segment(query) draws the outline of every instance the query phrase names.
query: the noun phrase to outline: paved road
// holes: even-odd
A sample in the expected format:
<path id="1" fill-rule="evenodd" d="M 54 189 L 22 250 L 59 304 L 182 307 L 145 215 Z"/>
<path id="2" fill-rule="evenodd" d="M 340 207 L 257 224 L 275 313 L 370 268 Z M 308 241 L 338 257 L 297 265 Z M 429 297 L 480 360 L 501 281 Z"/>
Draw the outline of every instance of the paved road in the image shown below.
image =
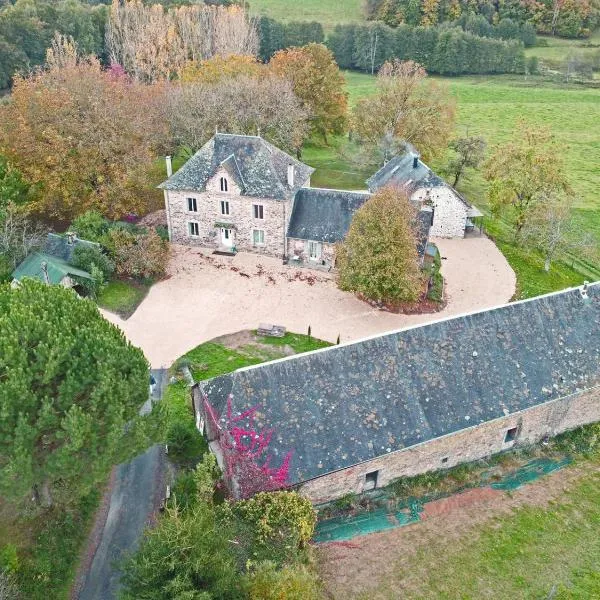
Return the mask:
<path id="1" fill-rule="evenodd" d="M 95 554 L 79 595 L 79 600 L 111 600 L 117 597 L 120 576 L 118 563 L 124 553 L 134 551 L 137 547 L 144 528 L 164 494 L 162 482 L 165 469 L 164 446 L 156 445 L 128 463 L 118 466 L 110 498 L 108 513 Z M 157 382 L 151 401 L 156 401 L 160 399 L 167 384 L 167 372 L 164 368 L 151 371 Z M 149 401 L 140 411 L 144 412 L 151 406 Z"/>

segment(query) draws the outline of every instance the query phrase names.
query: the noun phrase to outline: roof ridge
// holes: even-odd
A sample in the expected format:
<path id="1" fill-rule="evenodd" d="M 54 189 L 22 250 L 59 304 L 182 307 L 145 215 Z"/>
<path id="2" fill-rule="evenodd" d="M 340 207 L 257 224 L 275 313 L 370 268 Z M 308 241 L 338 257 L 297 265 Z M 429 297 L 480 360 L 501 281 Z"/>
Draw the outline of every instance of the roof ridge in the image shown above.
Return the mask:
<path id="1" fill-rule="evenodd" d="M 381 333 L 363 337 L 357 340 L 342 343 L 302 353 L 289 356 L 258 364 L 240 368 L 232 372 L 231 375 L 267 366 L 286 361 L 298 359 L 312 355 L 336 350 L 338 348 L 351 346 L 363 343 L 372 340 L 386 338 L 407 331 L 431 326 L 449 321 L 467 318 L 479 314 L 489 313 L 506 308 L 510 308 L 552 297 L 559 295 L 565 295 L 583 289 L 586 284 L 579 286 L 576 286 L 530 298 L 509 302 L 491 307 L 448 316 L 424 323 L 415 324 Z M 600 287 L 600 280 L 587 284 L 588 287 Z"/>
<path id="2" fill-rule="evenodd" d="M 367 190 L 347 190 L 336 188 L 327 188 L 307 186 L 308 187 L 302 187 L 298 189 L 298 192 L 302 190 L 320 191 L 329 192 L 338 192 L 358 194 L 367 195 L 372 195 L 372 193 Z"/>

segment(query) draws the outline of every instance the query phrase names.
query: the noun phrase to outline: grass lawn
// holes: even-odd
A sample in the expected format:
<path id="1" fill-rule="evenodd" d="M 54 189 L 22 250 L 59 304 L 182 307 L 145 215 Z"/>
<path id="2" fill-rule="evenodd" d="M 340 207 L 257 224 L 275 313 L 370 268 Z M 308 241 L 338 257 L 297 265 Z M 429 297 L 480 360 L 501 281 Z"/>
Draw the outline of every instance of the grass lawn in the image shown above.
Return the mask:
<path id="1" fill-rule="evenodd" d="M 600 573 L 597 568 L 600 557 L 600 504 L 597 499 L 600 492 L 600 473 L 591 465 L 589 473 L 584 476 L 565 494 L 548 506 L 528 506 L 520 508 L 510 515 L 498 518 L 475 533 L 450 540 L 440 540 L 427 546 L 409 558 L 403 557 L 392 577 L 379 588 L 380 597 L 395 597 L 394 593 L 403 588 L 403 578 L 408 572 L 419 578 L 402 594 L 403 598 L 475 599 L 496 598 L 529 599 L 538 598 L 571 599 L 600 598 Z"/>
<path id="2" fill-rule="evenodd" d="M 126 319 L 133 314 L 148 292 L 150 286 L 133 280 L 113 280 L 108 283 L 98 296 L 97 301 L 99 306 L 109 311 L 113 312 Z"/>
<path id="3" fill-rule="evenodd" d="M 592 233 L 600 245 L 600 201 L 596 193 L 600 185 L 600 89 L 585 88 L 578 86 L 562 87 L 534 78 L 507 76 L 483 77 L 479 75 L 454 78 L 434 78 L 449 86 L 450 90 L 457 100 L 457 135 L 483 135 L 491 148 L 509 139 L 519 118 L 550 127 L 564 148 L 564 158 L 570 180 L 577 195 L 576 216 L 583 230 Z M 543 260 L 534 252 L 520 250 L 510 246 L 511 233 L 503 223 L 489 224 L 489 233 L 494 237 L 518 276 L 519 297 L 527 297 L 579 284 L 585 279 L 600 279 L 600 266 L 587 264 L 574 255 L 567 264 L 555 264 L 550 274 L 543 272 Z M 347 142 L 338 139 L 329 147 L 307 146 L 303 158 L 317 169 L 312 179 L 314 185 L 352 189 L 372 173 L 361 173 L 350 159 L 352 149 Z M 484 211 L 488 211 L 487 184 L 479 172 L 463 179 L 459 187 L 468 199 Z M 366 74 L 346 72 L 350 106 L 375 90 L 375 78 Z M 443 159 L 431 164 L 435 170 L 443 163 Z"/>
<path id="4" fill-rule="evenodd" d="M 332 344 L 301 334 L 287 333 L 281 338 L 264 337 L 255 335 L 255 332 L 250 332 L 246 338 L 243 331 L 244 337 L 240 339 L 237 334 L 220 338 L 216 341 L 204 343 L 184 355 L 182 359 L 190 365 L 190 369 L 196 381 L 207 379 L 231 372 L 240 368 L 253 365 L 287 356 L 330 346 Z"/>
<path id="5" fill-rule="evenodd" d="M 553 69 L 560 69 L 565 58 L 571 53 L 589 58 L 597 57 L 600 52 L 600 29 L 588 38 L 582 39 L 567 39 L 548 36 L 538 36 L 538 43 L 544 43 L 524 50 L 527 57 L 534 56 L 538 57 L 540 64 Z"/>
<path id="6" fill-rule="evenodd" d="M 335 2 L 316 0 L 250 0 L 250 9 L 252 13 L 266 16 L 283 21 L 318 21 L 327 29 L 339 23 L 355 22 L 363 20 L 361 0 L 339 0 Z"/>

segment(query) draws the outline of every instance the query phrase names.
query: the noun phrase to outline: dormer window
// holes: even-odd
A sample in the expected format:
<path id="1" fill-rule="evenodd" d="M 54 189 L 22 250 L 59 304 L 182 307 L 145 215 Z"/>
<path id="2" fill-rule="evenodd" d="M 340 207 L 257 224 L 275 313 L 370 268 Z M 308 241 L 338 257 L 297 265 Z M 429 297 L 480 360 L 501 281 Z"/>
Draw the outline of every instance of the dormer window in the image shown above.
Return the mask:
<path id="1" fill-rule="evenodd" d="M 225 177 L 221 177 L 220 180 L 220 190 L 223 192 L 227 192 L 228 190 L 228 182 L 226 178 Z"/>

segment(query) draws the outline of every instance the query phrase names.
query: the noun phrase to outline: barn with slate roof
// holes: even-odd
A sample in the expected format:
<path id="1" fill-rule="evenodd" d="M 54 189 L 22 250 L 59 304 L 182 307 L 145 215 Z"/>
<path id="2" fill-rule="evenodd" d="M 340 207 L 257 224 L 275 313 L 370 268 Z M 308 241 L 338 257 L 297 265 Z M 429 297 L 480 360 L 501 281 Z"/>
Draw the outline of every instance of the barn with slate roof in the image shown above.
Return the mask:
<path id="1" fill-rule="evenodd" d="M 196 385 L 193 392 L 197 420 L 222 464 L 230 486 L 237 496 L 283 486 L 297 487 L 317 503 L 387 484 L 395 479 L 482 458 L 520 444 L 527 444 L 600 419 L 600 284 L 596 283 L 459 317 L 447 319 L 240 370 Z"/>

